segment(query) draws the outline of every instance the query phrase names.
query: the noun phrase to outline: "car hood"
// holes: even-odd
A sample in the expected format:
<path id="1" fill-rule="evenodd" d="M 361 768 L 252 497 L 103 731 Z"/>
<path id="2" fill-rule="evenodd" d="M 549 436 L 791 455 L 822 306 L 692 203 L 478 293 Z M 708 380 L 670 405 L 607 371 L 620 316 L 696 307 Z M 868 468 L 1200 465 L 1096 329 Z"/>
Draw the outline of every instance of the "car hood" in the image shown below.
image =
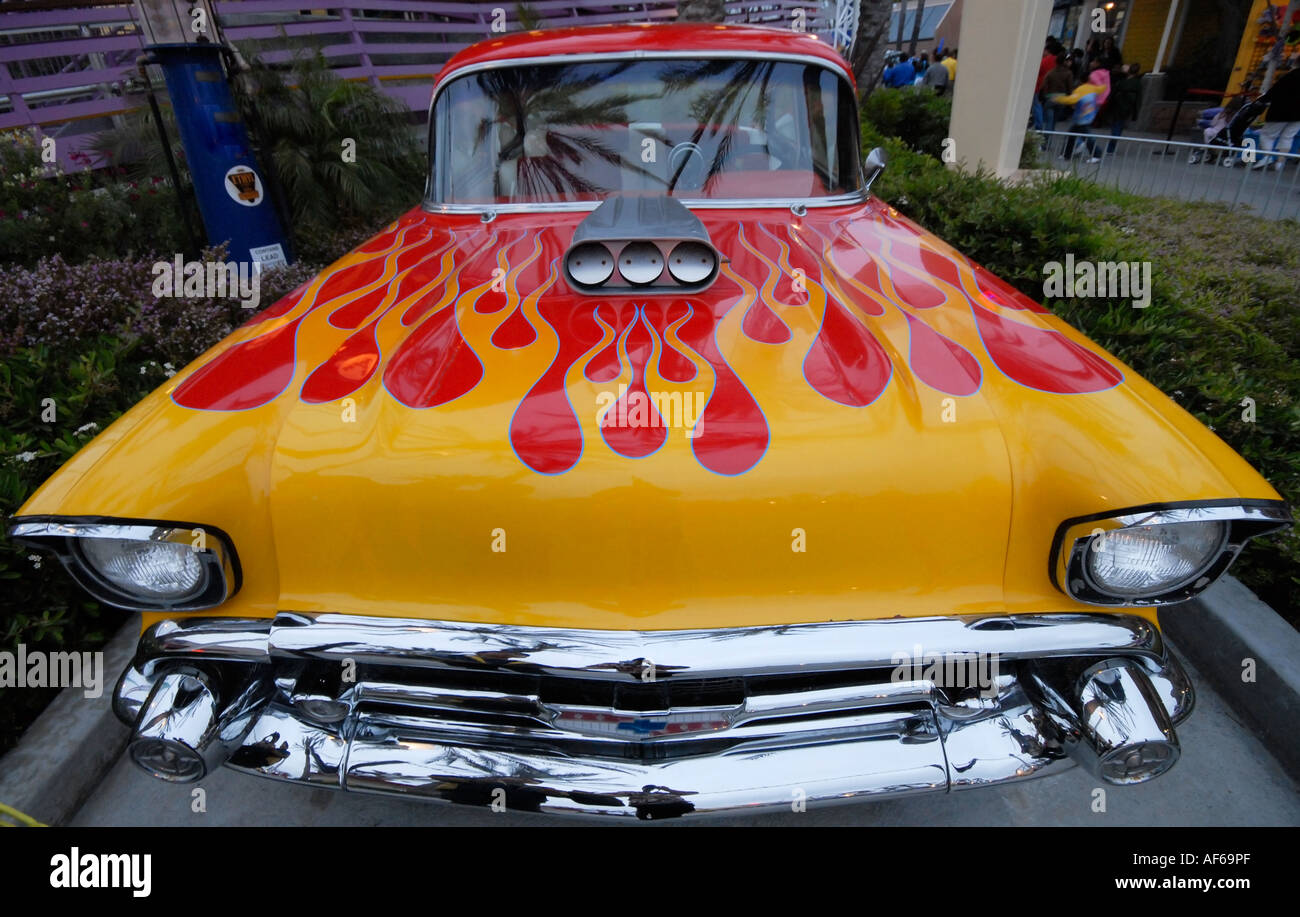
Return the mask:
<path id="1" fill-rule="evenodd" d="M 269 608 L 595 627 L 698 627 L 877 617 L 1074 608 L 1047 580 L 1048 550 L 1055 527 L 1068 517 L 1155 501 L 1274 493 L 1235 454 L 1121 364 L 1034 303 L 891 209 L 874 201 L 854 207 L 698 211 L 725 262 L 713 287 L 691 296 L 581 295 L 565 285 L 560 262 L 582 213 L 461 216 L 413 211 L 231 336 L 140 407 L 74 470 L 86 479 L 47 494 L 97 514 L 209 520 L 231 533 L 246 568 L 248 601 Z M 106 457 L 125 451 L 135 458 L 129 479 Z"/>

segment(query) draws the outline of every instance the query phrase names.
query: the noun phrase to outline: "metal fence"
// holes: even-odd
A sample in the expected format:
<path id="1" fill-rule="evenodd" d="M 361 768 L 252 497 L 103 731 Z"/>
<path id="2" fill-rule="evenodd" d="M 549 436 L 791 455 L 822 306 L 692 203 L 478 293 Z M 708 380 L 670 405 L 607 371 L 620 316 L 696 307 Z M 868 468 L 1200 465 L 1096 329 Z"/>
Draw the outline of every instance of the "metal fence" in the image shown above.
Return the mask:
<path id="1" fill-rule="evenodd" d="M 1048 146 L 1043 155 L 1049 168 L 1070 171 L 1083 178 L 1143 196 L 1218 203 L 1230 208 L 1240 208 L 1267 219 L 1300 219 L 1300 154 L 1267 152 L 1250 145 L 1241 147 L 1132 137 L 1113 137 L 1101 130 L 1090 134 L 1057 131 L 1037 133 Z M 1067 160 L 1062 156 L 1072 144 L 1072 156 Z"/>

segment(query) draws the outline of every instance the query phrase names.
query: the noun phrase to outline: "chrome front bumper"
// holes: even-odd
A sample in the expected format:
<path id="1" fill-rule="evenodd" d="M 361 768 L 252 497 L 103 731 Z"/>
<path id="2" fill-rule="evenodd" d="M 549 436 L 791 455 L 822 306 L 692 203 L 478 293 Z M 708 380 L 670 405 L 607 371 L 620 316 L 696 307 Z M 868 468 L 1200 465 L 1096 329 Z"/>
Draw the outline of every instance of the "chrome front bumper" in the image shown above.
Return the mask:
<path id="1" fill-rule="evenodd" d="M 144 633 L 136 659 L 119 680 L 114 709 L 136 731 L 131 748 L 138 763 L 164 779 L 191 780 L 221 761 L 241 771 L 308 785 L 414 796 L 516 810 L 664 817 L 771 807 L 795 808 L 855 799 L 959 790 L 1040 776 L 1086 761 L 1113 784 L 1118 771 L 1142 776 L 1143 755 L 1152 755 L 1151 777 L 1171 765 L 1179 752 L 1173 726 L 1191 713 L 1193 690 L 1152 626 L 1140 618 L 1112 614 L 926 618 L 675 632 L 586 631 L 283 612 L 273 620 L 190 618 L 159 622 Z M 171 767 L 179 753 L 188 766 Z"/>

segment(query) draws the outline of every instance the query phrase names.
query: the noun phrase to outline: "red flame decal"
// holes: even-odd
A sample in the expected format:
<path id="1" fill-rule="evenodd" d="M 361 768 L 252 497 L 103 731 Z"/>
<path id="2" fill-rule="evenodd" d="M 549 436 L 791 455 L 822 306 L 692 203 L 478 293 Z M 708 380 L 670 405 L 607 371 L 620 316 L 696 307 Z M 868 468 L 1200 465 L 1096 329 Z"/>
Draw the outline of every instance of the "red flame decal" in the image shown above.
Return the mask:
<path id="1" fill-rule="evenodd" d="M 558 338 L 557 352 L 549 367 L 526 394 L 512 417 L 509 434 L 511 442 L 520 460 L 534 471 L 545 474 L 558 474 L 567 471 L 577 463 L 583 448 L 582 430 L 565 391 L 565 382 L 571 368 L 601 340 L 601 330 L 595 319 L 589 298 L 566 293 L 550 296 L 539 304 L 539 313 Z"/>
<path id="2" fill-rule="evenodd" d="M 892 373 L 892 365 L 887 354 L 871 332 L 837 301 L 828 294 L 822 325 L 804 361 L 803 367 L 805 378 L 823 396 L 838 403 L 853 407 L 863 407 L 872 403 L 884 391 Z"/>
<path id="3" fill-rule="evenodd" d="M 301 399 L 308 403 L 324 403 L 346 397 L 361 388 L 372 376 L 380 361 L 380 351 L 375 335 L 378 317 L 364 328 L 351 334 L 334 354 L 312 372 L 303 385 Z"/>
<path id="4" fill-rule="evenodd" d="M 622 372 L 620 342 L 624 332 L 636 317 L 636 307 L 629 303 L 621 303 L 618 307 L 608 303 L 601 303 L 596 309 L 596 316 L 601 325 L 612 330 L 613 336 L 610 342 L 590 359 L 586 365 L 584 372 L 588 380 L 598 383 L 608 382 L 619 377 Z"/>
<path id="5" fill-rule="evenodd" d="M 789 328 L 771 308 L 770 300 L 782 279 L 779 269 L 774 261 L 758 253 L 747 240 L 742 226 L 737 223 L 732 243 L 726 247 L 733 253 L 730 266 L 732 271 L 756 284 L 758 291 L 745 313 L 742 322 L 742 333 L 755 342 L 776 345 L 783 344 L 791 340 L 792 334 Z"/>
<path id="6" fill-rule="evenodd" d="M 742 474 L 762 459 L 772 435 L 763 411 L 722 351 L 717 331 L 736 308 L 743 338 L 776 347 L 792 341 L 791 319 L 808 317 L 781 311 L 824 302 L 820 325 L 802 361 L 803 377 L 816 392 L 839 405 L 863 408 L 880 398 L 892 376 L 890 352 L 873 319 L 896 307 L 906 318 L 909 363 L 917 380 L 947 395 L 977 394 L 987 367 L 971 351 L 909 311 L 966 301 L 993 365 L 1010 379 L 1040 391 L 1065 394 L 1103 391 L 1123 381 L 1123 372 L 1099 355 L 1028 314 L 1048 311 L 1010 285 L 939 244 L 912 223 L 873 203 L 849 216 L 808 216 L 792 223 L 715 219 L 711 232 L 731 261 L 708 293 L 687 298 L 599 299 L 572 294 L 561 281 L 560 260 L 569 226 L 536 229 L 506 220 L 503 228 L 438 219 L 414 210 L 348 257 L 346 265 L 324 274 L 315 290 L 307 283 L 247 322 L 257 336 L 233 344 L 179 383 L 171 393 L 175 403 L 187 408 L 228 411 L 260 407 L 275 399 L 295 379 L 298 330 L 311 313 L 326 309 L 309 326 L 313 343 L 329 328 L 340 329 L 325 356 L 301 384 L 300 399 L 307 404 L 334 401 L 358 391 L 379 375 L 392 397 L 409 408 L 433 408 L 462 398 L 479 384 L 486 370 L 459 325 L 470 314 L 508 313 L 491 332 L 491 345 L 504 351 L 554 345 L 551 363 L 522 398 L 509 424 L 510 441 L 523 464 L 539 473 L 558 474 L 573 468 L 583 454 L 583 429 L 565 388 L 570 378 L 604 384 L 628 380 L 599 424 L 604 442 L 618 456 L 651 456 L 669 440 L 647 387 L 652 366 L 666 383 L 681 385 L 697 379 L 705 363 L 712 372 L 712 386 L 691 438 L 692 451 L 703 467 L 723 475 Z M 400 336 L 391 354 L 381 354 L 379 325 Z"/>
<path id="7" fill-rule="evenodd" d="M 892 364 L 886 352 L 869 328 L 849 312 L 829 286 L 822 286 L 825 296 L 825 306 L 821 326 L 804 360 L 803 368 L 805 377 L 811 386 L 828 399 L 847 406 L 862 407 L 872 403 L 884 390 L 892 374 Z M 820 263 L 804 243 L 790 234 L 791 264 L 795 263 L 796 251 L 801 263 L 808 265 L 809 282 L 821 286 L 822 272 Z"/>
<path id="8" fill-rule="evenodd" d="M 371 290 L 335 310 L 329 317 L 329 323 L 336 328 L 355 330 L 391 295 L 390 302 L 401 295 L 402 286 L 407 274 L 415 265 L 425 263 L 437 242 L 427 230 L 421 234 L 416 234 L 414 240 L 403 237 L 404 248 L 385 259 L 385 265 L 390 258 L 394 268 L 394 277 L 400 280 L 379 284 Z"/>
<path id="9" fill-rule="evenodd" d="M 1059 394 L 1079 394 L 1103 391 L 1121 383 L 1122 373 L 1102 358 L 1056 331 L 1029 326 L 1004 317 L 972 301 L 971 305 L 981 336 L 990 356 L 1001 371 L 1016 382 L 1041 391 Z"/>
<path id="10" fill-rule="evenodd" d="M 978 391 L 983 376 L 978 360 L 961 345 L 941 334 L 910 314 L 904 313 L 908 321 L 910 337 L 909 364 L 920 380 L 939 391 L 956 396 L 968 396 Z"/>
<path id="11" fill-rule="evenodd" d="M 639 309 L 634 322 L 624 339 L 624 346 L 632 372 L 632 378 L 616 402 L 602 415 L 601 430 L 603 438 L 613 451 L 630 458 L 642 458 L 658 450 L 667 439 L 667 431 L 662 418 L 649 396 L 645 383 L 645 371 L 655 347 L 655 338 Z"/>
<path id="12" fill-rule="evenodd" d="M 934 284 L 923 279 L 925 268 L 916 243 L 910 239 L 894 236 L 889 243 L 889 279 L 895 291 L 904 304 L 917 309 L 933 308 L 945 304 L 947 296 Z"/>
<path id="13" fill-rule="evenodd" d="M 260 324 L 271 319 L 285 316 L 303 301 L 305 293 L 312 281 L 307 281 L 267 308 L 259 312 L 244 323 L 244 327 L 249 327 Z"/>
<path id="14" fill-rule="evenodd" d="M 400 344 L 386 366 L 383 376 L 385 387 L 400 403 L 413 408 L 429 408 L 450 402 L 472 390 L 482 378 L 483 366 L 460 332 L 456 314 L 456 303 L 451 303 L 436 312 Z"/>
<path id="15" fill-rule="evenodd" d="M 715 377 L 713 389 L 695 428 L 692 443 L 695 456 L 704 467 L 722 475 L 736 475 L 748 471 L 761 459 L 768 446 L 770 434 L 766 418 L 753 397 L 719 351 L 716 341 L 716 327 L 736 303 L 738 299 L 713 296 L 705 303 L 700 303 L 678 332 L 678 337 L 710 365 Z"/>
<path id="16" fill-rule="evenodd" d="M 180 406 L 199 410 L 234 411 L 260 407 L 271 402 L 289 385 L 294 373 L 296 331 L 304 316 L 299 317 L 271 331 L 231 347 L 200 368 L 177 387 L 172 394 L 173 401 Z"/>
<path id="17" fill-rule="evenodd" d="M 522 307 L 517 306 L 506 319 L 494 332 L 491 339 L 493 345 L 501 349 L 517 349 L 527 347 L 537 339 L 537 333 L 523 312 Z"/>
<path id="18" fill-rule="evenodd" d="M 660 300 L 643 306 L 643 313 L 657 334 L 662 344 L 657 369 L 660 376 L 666 380 L 677 383 L 687 383 L 696 378 L 698 371 L 695 363 L 672 344 L 669 339 L 669 332 L 676 333 L 690 316 L 692 309 L 686 302 L 677 301 L 667 304 Z"/>
<path id="19" fill-rule="evenodd" d="M 971 264 L 980 293 L 995 304 L 1009 309 L 1029 311 L 1045 315 L 1050 311 L 1044 307 L 980 266 Z"/>

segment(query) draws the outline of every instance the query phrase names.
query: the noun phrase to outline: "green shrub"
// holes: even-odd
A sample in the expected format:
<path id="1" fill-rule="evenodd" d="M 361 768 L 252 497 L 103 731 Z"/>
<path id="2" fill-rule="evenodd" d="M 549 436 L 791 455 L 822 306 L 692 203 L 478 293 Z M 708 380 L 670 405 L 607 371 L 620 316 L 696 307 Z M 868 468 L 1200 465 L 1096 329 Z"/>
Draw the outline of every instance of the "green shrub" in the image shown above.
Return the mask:
<path id="1" fill-rule="evenodd" d="M 27 264 L 59 252 L 74 260 L 130 256 L 158 250 L 183 250 L 188 248 L 176 206 L 175 193 L 168 181 L 155 177 L 123 182 L 107 170 L 67 174 L 41 161 L 40 150 L 28 132 L 14 129 L 0 135 L 0 262 Z"/>
<path id="2" fill-rule="evenodd" d="M 911 150 L 938 157 L 942 154 L 944 140 L 948 137 L 952 106 L 951 95 L 938 96 L 929 87 L 910 87 L 901 89 L 877 88 L 864 102 L 862 108 L 863 119 L 873 125 L 880 136 L 898 138 Z"/>
<path id="3" fill-rule="evenodd" d="M 82 340 L 77 356 L 53 355 L 48 347 L 22 348 L 0 360 L 0 516 L 7 520 L 42 482 L 110 422 L 166 378 L 161 366 L 140 363 L 135 344 L 106 335 Z M 15 652 L 20 643 L 30 651 L 97 650 L 117 625 L 117 614 L 101 615 L 99 607 L 74 585 L 56 561 L 4 538 L 0 542 L 0 651 Z M 14 744 L 31 719 L 58 693 L 56 689 L 0 688 L 0 752 Z M 45 422 L 51 402 L 56 411 L 54 422 Z"/>
<path id="4" fill-rule="evenodd" d="M 153 298 L 151 259 L 93 260 L 73 266 L 57 255 L 42 259 L 30 268 L 14 267 L 0 273 L 0 481 L 0 519 L 8 519 L 50 475 L 121 414 L 250 316 L 234 299 Z M 122 619 L 116 612 L 103 613 L 63 572 L 58 562 L 0 536 L 0 651 L 15 652 L 19 644 L 40 651 L 99 649 Z M 0 688 L 0 753 L 12 745 L 58 690 Z M 320 266 L 301 261 L 290 267 L 271 271 L 261 277 L 262 307 L 268 306 L 319 270 Z M 217 260 L 223 253 L 216 249 L 204 255 Z M 329 260 L 343 253 L 335 246 Z"/>

